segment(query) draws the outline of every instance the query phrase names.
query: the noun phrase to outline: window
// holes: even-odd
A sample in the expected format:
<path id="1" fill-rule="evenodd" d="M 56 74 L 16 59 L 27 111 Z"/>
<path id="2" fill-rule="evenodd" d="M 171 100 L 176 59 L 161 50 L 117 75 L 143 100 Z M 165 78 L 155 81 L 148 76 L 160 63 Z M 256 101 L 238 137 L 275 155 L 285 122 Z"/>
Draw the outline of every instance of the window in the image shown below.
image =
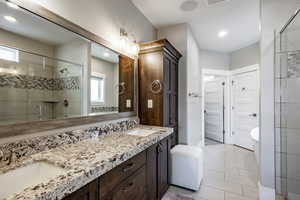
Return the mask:
<path id="1" fill-rule="evenodd" d="M 2 46 L 0 46 L 0 59 L 2 59 L 15 62 L 19 62 L 19 51 L 15 49 L 10 48 Z"/>
<path id="2" fill-rule="evenodd" d="M 104 91 L 105 75 L 97 73 L 93 73 L 91 79 L 90 85 L 91 89 L 91 103 L 94 104 L 104 103 Z"/>

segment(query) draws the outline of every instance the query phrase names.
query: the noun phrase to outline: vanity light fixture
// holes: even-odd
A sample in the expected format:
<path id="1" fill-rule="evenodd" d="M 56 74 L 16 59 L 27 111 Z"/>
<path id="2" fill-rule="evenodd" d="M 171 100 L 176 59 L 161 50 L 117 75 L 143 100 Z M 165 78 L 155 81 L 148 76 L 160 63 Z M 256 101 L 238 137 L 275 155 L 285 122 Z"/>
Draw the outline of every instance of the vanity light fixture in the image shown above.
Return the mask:
<path id="1" fill-rule="evenodd" d="M 126 51 L 128 53 L 133 55 L 137 55 L 139 51 L 139 44 L 134 40 L 135 41 L 130 41 L 128 34 L 125 30 L 121 28 L 120 31 L 120 36 L 121 46 L 122 50 Z"/>
<path id="2" fill-rule="evenodd" d="M 107 52 L 106 51 L 103 55 L 106 57 L 110 57 L 110 54 Z"/>
<path id="3" fill-rule="evenodd" d="M 224 30 L 223 30 L 219 32 L 218 35 L 219 38 L 223 38 L 227 36 L 228 35 L 228 31 Z"/>
<path id="4" fill-rule="evenodd" d="M 6 2 L 6 3 L 10 8 L 17 9 L 19 8 L 19 6 L 9 1 Z"/>
<path id="5" fill-rule="evenodd" d="M 10 16 L 4 16 L 4 19 L 11 23 L 16 23 L 17 21 L 14 17 Z"/>

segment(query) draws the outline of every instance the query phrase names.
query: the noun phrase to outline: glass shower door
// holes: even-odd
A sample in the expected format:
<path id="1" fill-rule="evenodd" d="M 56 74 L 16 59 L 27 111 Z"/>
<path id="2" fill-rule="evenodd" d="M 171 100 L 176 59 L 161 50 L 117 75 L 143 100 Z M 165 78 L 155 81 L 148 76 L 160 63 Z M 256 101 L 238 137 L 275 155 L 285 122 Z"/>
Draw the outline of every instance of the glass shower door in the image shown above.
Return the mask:
<path id="1" fill-rule="evenodd" d="M 276 96 L 275 97 L 275 132 L 276 146 L 275 151 L 276 159 L 276 192 L 278 195 L 278 199 L 296 200 L 300 200 L 300 117 L 300 19 L 299 12 L 298 10 L 285 26 L 280 33 L 279 51 L 277 51 L 276 59 L 275 92 Z"/>

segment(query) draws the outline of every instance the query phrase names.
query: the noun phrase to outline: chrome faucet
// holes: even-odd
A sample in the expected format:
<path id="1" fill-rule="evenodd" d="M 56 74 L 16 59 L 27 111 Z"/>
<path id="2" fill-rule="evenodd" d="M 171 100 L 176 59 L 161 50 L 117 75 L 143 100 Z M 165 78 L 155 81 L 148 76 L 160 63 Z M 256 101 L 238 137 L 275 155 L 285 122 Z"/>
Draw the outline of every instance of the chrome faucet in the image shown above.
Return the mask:
<path id="1" fill-rule="evenodd" d="M 4 155 L 3 151 L 1 149 L 0 151 L 0 161 L 3 159 Z"/>
<path id="2" fill-rule="evenodd" d="M 7 153 L 7 157 L 1 149 L 0 151 L 0 161 L 2 161 L 5 166 L 10 165 L 13 160 L 13 156 L 14 156 L 12 151 L 9 151 L 8 155 Z"/>

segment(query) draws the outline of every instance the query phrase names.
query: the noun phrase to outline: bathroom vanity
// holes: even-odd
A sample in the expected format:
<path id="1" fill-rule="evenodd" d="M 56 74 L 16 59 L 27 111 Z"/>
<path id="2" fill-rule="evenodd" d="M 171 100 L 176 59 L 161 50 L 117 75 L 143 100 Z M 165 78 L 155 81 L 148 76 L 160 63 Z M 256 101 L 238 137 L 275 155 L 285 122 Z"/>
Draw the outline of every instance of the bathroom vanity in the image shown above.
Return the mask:
<path id="1" fill-rule="evenodd" d="M 171 136 L 174 129 L 157 127 L 141 126 L 124 131 L 116 131 L 105 134 L 101 133 L 102 128 L 96 129 L 77 130 L 70 133 L 64 133 L 47 136 L 14 142 L 10 144 L 0 145 L 0 149 L 7 154 L 9 148 L 16 155 L 29 154 L 21 157 L 7 166 L 3 165 L 0 169 L 0 181 L 4 177 L 8 175 L 9 179 L 6 180 L 6 185 L 0 193 L 0 199 L 8 200 L 17 199 L 27 200 L 58 199 L 73 199 L 78 200 L 87 199 L 116 200 L 129 199 L 133 200 L 148 199 L 154 200 L 162 198 L 168 188 L 169 164 L 169 153 L 171 145 Z M 43 178 L 34 182 L 29 178 L 22 180 L 16 185 L 14 179 L 20 173 L 25 179 L 25 174 Z M 38 141 L 47 147 L 42 146 L 36 147 L 37 151 L 44 148 L 49 149 L 30 155 L 32 151 L 32 145 Z M 72 143 L 70 139 L 75 137 L 80 139 Z M 57 138 L 64 140 L 58 144 Z M 112 125 L 114 128 L 120 125 Z M 109 125 L 105 125 L 107 130 Z M 145 130 L 147 134 L 143 134 Z"/>
<path id="2" fill-rule="evenodd" d="M 152 200 L 161 199 L 167 190 L 168 188 L 168 165 L 170 142 L 170 138 L 168 137 L 153 145 L 139 154 L 114 168 L 99 178 L 88 184 L 65 198 L 67 200 L 72 200 L 89 199 L 94 200 L 98 199 L 105 200 L 125 200 L 129 199 L 134 200 L 140 200 L 147 199 Z"/>

